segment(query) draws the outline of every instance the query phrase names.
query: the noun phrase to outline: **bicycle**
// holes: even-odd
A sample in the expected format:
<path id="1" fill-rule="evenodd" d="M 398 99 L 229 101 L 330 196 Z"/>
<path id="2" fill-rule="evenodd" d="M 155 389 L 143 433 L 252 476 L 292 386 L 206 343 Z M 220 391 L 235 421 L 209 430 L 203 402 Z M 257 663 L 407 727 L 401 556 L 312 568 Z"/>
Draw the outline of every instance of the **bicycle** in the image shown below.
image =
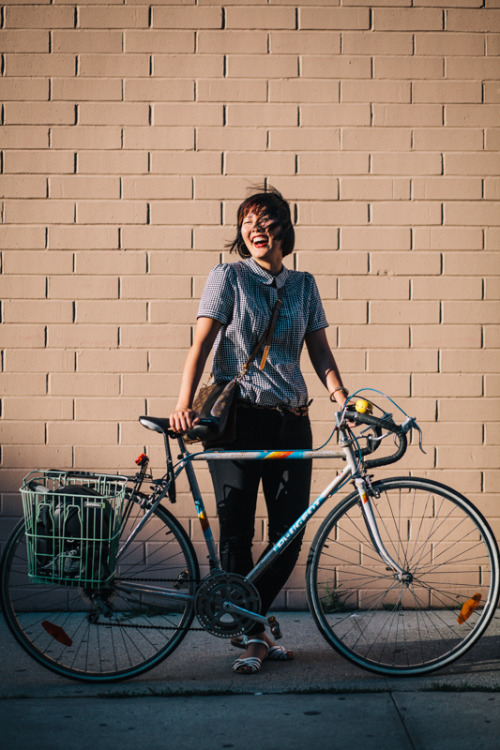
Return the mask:
<path id="1" fill-rule="evenodd" d="M 61 496 L 81 509 L 76 489 L 102 497 L 117 499 L 105 544 L 97 533 L 95 515 L 93 533 L 76 541 L 87 551 L 75 557 L 75 548 L 61 553 L 64 540 L 54 533 L 49 561 L 36 569 L 37 535 L 28 511 L 7 541 L 1 564 L 1 600 L 8 626 L 21 646 L 39 663 L 60 675 L 86 681 L 113 681 L 134 677 L 159 664 L 180 644 L 197 616 L 200 628 L 224 639 L 244 635 L 256 621 L 271 629 L 275 639 L 281 636 L 277 619 L 259 614 L 260 598 L 254 582 L 329 498 L 352 480 L 355 489 L 337 503 L 322 522 L 308 553 L 306 576 L 307 601 L 318 628 L 330 646 L 358 666 L 379 674 L 393 676 L 423 675 L 453 663 L 478 641 L 493 617 L 499 593 L 499 557 L 497 544 L 485 519 L 469 500 L 455 490 L 429 479 L 410 477 L 374 479 L 369 470 L 399 461 L 407 449 L 409 432 L 416 428 L 422 448 L 419 424 L 390 400 L 407 417 L 399 426 L 390 414 L 360 398 L 353 409 L 349 403 L 338 413 L 331 436 L 319 449 L 263 451 L 189 450 L 183 437 L 170 433 L 168 419 L 140 416 L 141 425 L 163 436 L 168 471 L 156 480 L 148 470 L 148 458 L 144 453 L 136 460 L 139 468 L 135 476 L 99 475 L 87 472 L 35 472 L 25 478 L 22 490 L 30 508 L 51 507 L 53 516 L 61 510 Z M 223 572 L 194 469 L 195 461 L 228 460 L 344 459 L 345 465 L 277 543 L 273 545 L 246 577 Z M 185 471 L 207 549 L 209 572 L 201 581 L 198 560 L 189 536 L 174 515 L 161 502 L 166 498 L 176 501 L 176 479 Z M 392 435 L 394 442 L 390 455 L 367 458 Z M 169 439 L 176 438 L 180 453 L 174 463 Z M 340 450 L 324 449 L 336 432 Z M 140 490 L 145 481 L 152 485 L 149 494 Z M 201 432 L 211 427 L 209 420 L 197 428 Z M 358 436 L 351 428 L 360 426 Z"/>

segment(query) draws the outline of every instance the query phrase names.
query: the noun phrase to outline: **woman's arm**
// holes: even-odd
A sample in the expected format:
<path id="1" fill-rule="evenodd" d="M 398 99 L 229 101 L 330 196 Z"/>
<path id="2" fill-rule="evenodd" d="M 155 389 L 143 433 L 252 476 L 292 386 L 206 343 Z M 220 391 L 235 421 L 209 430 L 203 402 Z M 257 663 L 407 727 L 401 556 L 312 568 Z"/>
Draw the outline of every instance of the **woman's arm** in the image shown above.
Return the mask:
<path id="1" fill-rule="evenodd" d="M 200 317 L 197 321 L 193 343 L 187 355 L 182 375 L 180 389 L 176 407 L 169 417 L 171 429 L 177 432 L 184 432 L 199 421 L 198 413 L 192 410 L 191 405 L 198 385 L 204 370 L 205 364 L 221 326 L 221 322 L 212 318 Z"/>
<path id="2" fill-rule="evenodd" d="M 343 406 L 348 393 L 342 390 L 343 386 L 342 379 L 326 335 L 326 330 L 323 328 L 305 335 L 305 341 L 312 364 L 318 376 L 340 407 Z"/>

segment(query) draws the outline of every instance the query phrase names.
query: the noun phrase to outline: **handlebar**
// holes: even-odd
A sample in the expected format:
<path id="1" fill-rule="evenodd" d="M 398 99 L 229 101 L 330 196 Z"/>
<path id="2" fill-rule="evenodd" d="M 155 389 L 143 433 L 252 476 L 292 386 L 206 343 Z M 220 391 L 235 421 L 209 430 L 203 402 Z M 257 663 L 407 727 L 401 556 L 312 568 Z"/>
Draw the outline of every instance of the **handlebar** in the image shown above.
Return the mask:
<path id="1" fill-rule="evenodd" d="M 369 469 L 387 465 L 397 462 L 405 453 L 408 446 L 407 433 L 414 428 L 418 430 L 420 450 L 425 453 L 422 447 L 421 432 L 416 420 L 408 416 L 404 423 L 399 425 L 394 422 L 391 414 L 386 413 L 381 417 L 376 417 L 371 413 L 358 411 L 353 407 L 337 413 L 337 426 L 339 427 L 346 422 L 357 425 L 365 425 L 372 428 L 375 434 L 361 436 L 368 442 L 364 448 L 359 447 L 358 455 L 363 457 L 376 451 L 389 432 L 394 435 L 397 445 L 396 451 L 391 455 L 373 459 L 364 460 L 365 469 Z M 140 420 L 143 426 L 161 433 L 164 435 L 169 462 L 171 463 L 170 449 L 167 437 L 179 437 L 176 433 L 170 432 L 168 419 L 143 416 Z M 197 425 L 187 432 L 187 439 L 206 439 L 212 436 L 212 432 L 215 426 L 214 421 L 209 419 L 202 419 Z M 358 441 L 359 437 L 353 437 Z"/>
<path id="2" fill-rule="evenodd" d="M 388 465 L 396 462 L 405 454 L 408 444 L 406 433 L 413 426 L 417 426 L 413 419 L 408 420 L 402 425 L 397 425 L 393 420 L 391 415 L 385 415 L 380 418 L 365 413 L 361 414 L 354 410 L 347 409 L 344 414 L 346 420 L 358 425 L 364 424 L 375 428 L 377 438 L 367 438 L 369 442 L 368 447 L 361 449 L 361 455 L 371 454 L 381 443 L 383 430 L 394 434 L 398 443 L 396 452 L 391 455 L 369 460 L 365 460 L 364 464 L 367 469 Z"/>
<path id="3" fill-rule="evenodd" d="M 363 461 L 367 469 L 391 464 L 396 462 L 405 454 L 408 445 L 406 433 L 415 424 L 414 420 L 407 420 L 404 425 L 397 425 L 389 414 L 379 418 L 367 413 L 362 414 L 350 409 L 345 411 L 344 416 L 345 420 L 359 425 L 364 424 L 374 428 L 375 436 L 370 435 L 364 436 L 367 441 L 367 446 L 359 449 L 362 456 L 369 455 L 379 448 L 383 437 L 383 431 L 395 434 L 398 443 L 397 450 L 392 455 Z M 198 425 L 188 431 L 188 437 L 196 437 L 204 439 L 211 434 L 210 428 L 213 427 L 213 421 L 209 419 L 202 419 Z"/>

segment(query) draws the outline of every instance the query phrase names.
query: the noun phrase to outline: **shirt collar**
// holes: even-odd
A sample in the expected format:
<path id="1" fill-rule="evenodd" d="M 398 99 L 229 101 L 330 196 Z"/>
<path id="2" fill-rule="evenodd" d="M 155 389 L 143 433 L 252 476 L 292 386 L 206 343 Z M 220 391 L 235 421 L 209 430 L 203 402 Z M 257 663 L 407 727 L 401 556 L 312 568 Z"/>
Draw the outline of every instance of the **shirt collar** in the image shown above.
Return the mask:
<path id="1" fill-rule="evenodd" d="M 243 261 L 247 266 L 255 275 L 259 276 L 264 284 L 269 285 L 275 284 L 278 289 L 282 288 L 285 284 L 290 272 L 283 264 L 282 271 L 276 276 L 261 267 L 253 258 L 248 258 Z"/>

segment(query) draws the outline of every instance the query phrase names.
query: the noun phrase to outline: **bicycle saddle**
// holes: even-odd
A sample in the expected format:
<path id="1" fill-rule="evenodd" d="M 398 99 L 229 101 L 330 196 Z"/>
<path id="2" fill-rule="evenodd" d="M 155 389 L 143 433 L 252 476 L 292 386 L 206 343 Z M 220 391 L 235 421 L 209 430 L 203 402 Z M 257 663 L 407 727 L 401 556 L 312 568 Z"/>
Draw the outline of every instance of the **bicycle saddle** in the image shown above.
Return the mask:
<path id="1" fill-rule="evenodd" d="M 145 427 L 152 430 L 163 434 L 168 432 L 169 427 L 169 418 L 160 418 L 145 416 L 139 417 L 139 422 Z"/>
<path id="2" fill-rule="evenodd" d="M 192 441 L 197 440 L 209 440 L 218 429 L 217 420 L 213 419 L 202 419 L 199 423 L 186 432 L 187 439 Z M 168 434 L 170 424 L 168 418 L 161 418 L 146 416 L 141 416 L 138 421 L 145 427 L 161 434 Z M 173 436 L 174 432 L 169 434 Z"/>

